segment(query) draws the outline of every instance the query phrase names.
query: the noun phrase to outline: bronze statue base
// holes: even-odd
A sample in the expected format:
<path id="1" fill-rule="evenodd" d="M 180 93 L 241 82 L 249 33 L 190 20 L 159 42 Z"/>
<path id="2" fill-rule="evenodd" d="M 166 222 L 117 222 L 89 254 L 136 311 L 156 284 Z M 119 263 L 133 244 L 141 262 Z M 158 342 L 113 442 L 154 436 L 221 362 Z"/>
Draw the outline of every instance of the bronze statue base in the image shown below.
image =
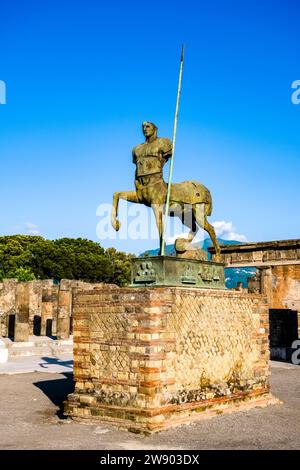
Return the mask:
<path id="1" fill-rule="evenodd" d="M 268 382 L 269 370 L 268 305 L 264 296 L 227 289 L 207 289 L 190 286 L 118 288 L 104 284 L 100 289 L 75 289 L 73 300 L 74 318 L 74 373 L 75 389 L 65 402 L 65 414 L 76 420 L 102 426 L 109 424 L 135 432 L 148 434 L 226 413 L 280 402 L 270 395 Z M 172 267 L 177 266 L 177 260 L 173 259 Z"/>
<path id="2" fill-rule="evenodd" d="M 217 288 L 224 289 L 225 285 L 224 264 L 220 263 L 193 259 L 188 259 L 169 256 L 152 256 L 154 257 L 133 258 L 132 263 L 132 272 L 131 287 L 152 286 L 180 286 L 189 287 L 187 286 L 206 288 Z"/>

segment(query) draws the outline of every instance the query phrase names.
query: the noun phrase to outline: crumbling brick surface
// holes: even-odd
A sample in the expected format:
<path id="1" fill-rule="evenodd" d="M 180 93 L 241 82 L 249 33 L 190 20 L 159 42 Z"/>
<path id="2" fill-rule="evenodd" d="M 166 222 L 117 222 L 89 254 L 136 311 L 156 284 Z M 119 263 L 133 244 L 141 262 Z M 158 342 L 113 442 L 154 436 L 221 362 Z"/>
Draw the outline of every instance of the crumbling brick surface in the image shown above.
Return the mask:
<path id="1" fill-rule="evenodd" d="M 177 287 L 179 288 L 121 288 L 117 290 L 105 288 L 100 292 L 76 290 L 74 294 L 74 367 L 75 391 L 66 403 L 66 412 L 74 417 L 106 420 L 130 429 L 152 431 L 194 419 L 202 412 L 214 414 L 230 408 L 234 402 L 236 406 L 260 399 L 262 403 L 269 399 L 267 382 L 269 353 L 268 338 L 268 307 L 266 298 L 261 295 L 251 295 L 235 291 Z"/>

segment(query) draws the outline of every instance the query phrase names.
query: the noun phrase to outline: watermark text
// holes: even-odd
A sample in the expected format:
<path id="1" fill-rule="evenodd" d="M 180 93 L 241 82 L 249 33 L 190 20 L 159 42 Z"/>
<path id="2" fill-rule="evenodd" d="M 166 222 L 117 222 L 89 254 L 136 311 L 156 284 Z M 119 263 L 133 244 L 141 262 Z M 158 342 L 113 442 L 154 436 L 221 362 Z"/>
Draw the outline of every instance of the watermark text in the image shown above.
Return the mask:
<path id="1" fill-rule="evenodd" d="M 0 80 L 0 105 L 2 105 L 6 104 L 6 83 L 2 80 Z"/>
<path id="2" fill-rule="evenodd" d="M 291 96 L 291 100 L 294 105 L 299 105 L 300 103 L 300 80 L 296 80 L 292 83 L 291 88 L 295 91 L 293 91 Z"/>

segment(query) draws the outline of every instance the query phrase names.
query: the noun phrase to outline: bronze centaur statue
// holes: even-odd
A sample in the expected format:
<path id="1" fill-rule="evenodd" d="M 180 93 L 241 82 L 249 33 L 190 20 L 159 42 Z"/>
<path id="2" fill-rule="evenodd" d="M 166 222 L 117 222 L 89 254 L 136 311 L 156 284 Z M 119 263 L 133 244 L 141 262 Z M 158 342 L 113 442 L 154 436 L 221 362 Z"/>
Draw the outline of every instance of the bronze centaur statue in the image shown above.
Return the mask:
<path id="1" fill-rule="evenodd" d="M 120 198 L 135 203 L 143 204 L 153 209 L 160 238 L 160 247 L 162 246 L 163 224 L 163 214 L 167 191 L 167 185 L 163 178 L 163 167 L 172 154 L 172 144 L 168 138 L 158 138 L 157 133 L 157 127 L 152 122 L 143 122 L 143 131 L 146 141 L 133 149 L 133 162 L 136 166 L 135 181 L 135 191 L 115 192 L 113 198 L 113 206 L 111 216 L 111 224 L 117 232 L 120 228 L 120 223 L 118 219 L 118 205 Z M 203 228 L 210 236 L 216 252 L 215 261 L 219 259 L 220 249 L 213 226 L 206 219 L 212 212 L 212 201 L 210 191 L 201 183 L 194 181 L 186 181 L 181 183 L 171 185 L 169 215 L 179 217 L 183 224 L 187 226 L 190 230 L 187 238 L 178 238 L 175 243 L 175 248 L 178 253 L 186 251 L 194 238 L 199 228 Z"/>

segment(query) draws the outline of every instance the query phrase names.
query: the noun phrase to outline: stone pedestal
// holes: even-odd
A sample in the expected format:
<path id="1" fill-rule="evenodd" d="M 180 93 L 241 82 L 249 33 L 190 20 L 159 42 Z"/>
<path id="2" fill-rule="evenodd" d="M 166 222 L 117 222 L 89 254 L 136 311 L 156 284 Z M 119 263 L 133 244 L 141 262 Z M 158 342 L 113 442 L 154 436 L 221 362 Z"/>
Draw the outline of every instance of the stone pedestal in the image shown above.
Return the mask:
<path id="1" fill-rule="evenodd" d="M 75 391 L 65 403 L 65 413 L 75 419 L 82 419 L 94 422 L 107 422 L 137 432 L 148 433 L 222 413 L 255 406 L 261 406 L 277 402 L 269 393 L 267 378 L 269 373 L 268 318 L 268 307 L 266 299 L 261 295 L 251 295 L 231 290 L 172 287 L 125 288 L 113 289 L 108 287 L 101 290 L 76 290 L 74 297 L 74 369 Z"/>

